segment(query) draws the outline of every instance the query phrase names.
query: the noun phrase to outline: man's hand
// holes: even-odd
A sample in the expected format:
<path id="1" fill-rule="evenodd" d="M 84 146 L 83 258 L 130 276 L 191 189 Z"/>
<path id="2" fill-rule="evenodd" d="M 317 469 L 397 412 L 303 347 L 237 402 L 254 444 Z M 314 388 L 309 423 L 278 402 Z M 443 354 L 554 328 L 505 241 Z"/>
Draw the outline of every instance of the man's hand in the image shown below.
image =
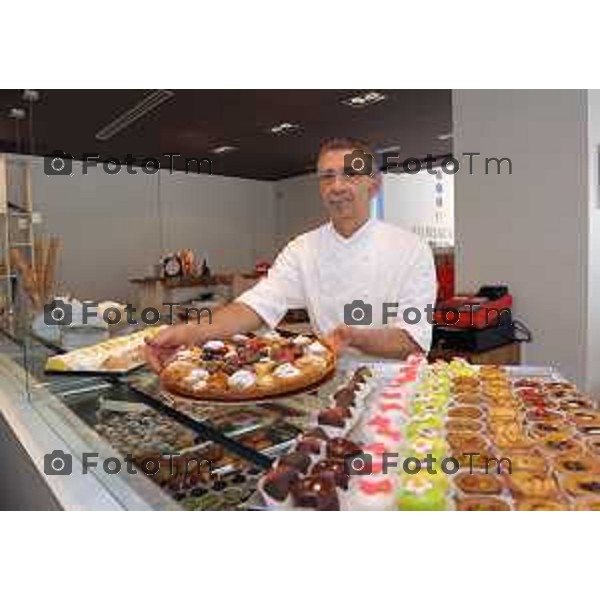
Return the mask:
<path id="1" fill-rule="evenodd" d="M 162 369 L 164 362 L 170 358 L 176 351 L 182 347 L 192 346 L 203 341 L 203 329 L 200 325 L 194 324 L 180 324 L 171 326 L 163 330 L 154 338 L 146 340 L 146 345 L 145 349 L 146 359 L 152 369 L 158 372 Z"/>
<path id="2" fill-rule="evenodd" d="M 354 336 L 352 327 L 345 325 L 339 325 L 328 334 L 325 338 L 325 340 L 335 353 L 339 354 L 348 347 L 353 345 Z"/>
<path id="3" fill-rule="evenodd" d="M 263 325 L 262 319 L 251 308 L 241 303 L 233 302 L 217 310 L 213 316 L 212 323 L 196 323 L 173 325 L 161 331 L 155 338 L 146 340 L 146 359 L 152 369 L 159 373 L 164 364 L 179 348 L 200 345 L 211 339 L 227 338 L 236 333 L 252 331 Z"/>

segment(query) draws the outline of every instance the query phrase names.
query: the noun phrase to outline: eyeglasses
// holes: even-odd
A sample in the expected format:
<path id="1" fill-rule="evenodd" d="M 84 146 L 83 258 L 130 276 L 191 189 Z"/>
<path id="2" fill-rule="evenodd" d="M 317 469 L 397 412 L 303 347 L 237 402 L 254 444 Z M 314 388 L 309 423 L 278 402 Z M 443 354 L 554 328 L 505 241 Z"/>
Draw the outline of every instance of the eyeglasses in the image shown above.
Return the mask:
<path id="1" fill-rule="evenodd" d="M 334 183 L 338 177 L 345 183 L 352 183 L 350 184 L 358 183 L 361 179 L 361 177 L 373 177 L 373 173 L 366 175 L 364 173 L 348 172 L 344 169 L 335 170 L 331 169 L 332 170 L 317 171 L 317 175 L 319 182 L 329 186 Z"/>

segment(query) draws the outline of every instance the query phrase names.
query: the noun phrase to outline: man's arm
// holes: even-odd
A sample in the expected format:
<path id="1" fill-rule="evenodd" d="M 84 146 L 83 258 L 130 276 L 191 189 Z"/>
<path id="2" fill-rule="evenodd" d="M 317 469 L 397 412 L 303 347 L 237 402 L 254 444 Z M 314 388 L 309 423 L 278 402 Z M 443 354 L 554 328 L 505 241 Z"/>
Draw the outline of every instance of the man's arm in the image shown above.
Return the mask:
<path id="1" fill-rule="evenodd" d="M 235 334 L 254 330 L 264 325 L 274 328 L 284 315 L 288 307 L 304 306 L 304 290 L 300 274 L 297 243 L 291 242 L 278 256 L 273 266 L 265 277 L 231 303 L 215 312 L 211 324 L 195 324 L 171 326 L 160 333 L 155 339 L 148 342 L 146 355 L 149 363 L 154 370 L 160 370 L 165 359 L 179 347 L 197 345 L 214 338 L 225 338 Z"/>
<path id="2" fill-rule="evenodd" d="M 365 329 L 341 325 L 334 329 L 327 338 L 329 342 L 338 353 L 350 345 L 367 354 L 384 358 L 389 358 L 403 360 L 407 358 L 410 354 L 423 352 L 422 348 L 413 340 L 409 333 L 402 329 L 389 327 L 385 328 Z"/>
<path id="3" fill-rule="evenodd" d="M 146 352 L 146 357 L 150 365 L 154 370 L 159 371 L 162 367 L 164 360 L 171 355 L 180 347 L 201 344 L 211 339 L 218 339 L 228 337 L 237 333 L 255 330 L 264 324 L 262 319 L 249 307 L 241 303 L 233 302 L 213 312 L 211 323 L 196 323 L 180 324 L 169 327 L 162 331 L 153 339 L 147 341 Z"/>

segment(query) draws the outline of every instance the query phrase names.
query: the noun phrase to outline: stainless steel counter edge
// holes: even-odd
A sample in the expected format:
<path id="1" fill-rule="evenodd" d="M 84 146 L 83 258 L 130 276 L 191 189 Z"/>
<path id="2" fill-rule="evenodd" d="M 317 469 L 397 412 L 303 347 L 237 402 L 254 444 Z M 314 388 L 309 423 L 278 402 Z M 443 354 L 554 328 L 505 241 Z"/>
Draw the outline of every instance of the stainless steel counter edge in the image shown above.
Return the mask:
<path id="1" fill-rule="evenodd" d="M 62 508 L 66 510 L 152 510 L 157 508 L 178 509 L 177 505 L 141 474 L 124 477 L 99 473 L 82 473 L 81 452 L 91 449 L 68 423 L 75 418 L 66 407 L 31 377 L 29 394 L 26 385 L 25 371 L 7 356 L 0 355 L 0 412 L 38 472 Z M 44 455 L 51 453 L 56 449 L 72 455 L 73 468 L 71 475 L 45 475 L 44 470 Z M 109 481 L 102 479 L 102 475 L 113 478 Z M 147 501 L 144 496 L 152 498 L 152 502 Z M 102 443 L 106 450 L 111 447 Z M 100 451 L 100 458 L 106 453 Z M 94 450 L 99 449 L 97 443 Z M 144 494 L 138 493 L 137 488 Z"/>

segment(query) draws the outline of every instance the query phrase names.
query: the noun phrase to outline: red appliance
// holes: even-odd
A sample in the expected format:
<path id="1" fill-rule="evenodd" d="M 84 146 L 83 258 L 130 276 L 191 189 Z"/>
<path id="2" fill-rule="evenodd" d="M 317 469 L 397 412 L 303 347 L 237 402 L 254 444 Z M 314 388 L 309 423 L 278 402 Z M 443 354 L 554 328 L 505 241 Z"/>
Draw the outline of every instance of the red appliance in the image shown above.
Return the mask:
<path id="1" fill-rule="evenodd" d="M 474 295 L 455 296 L 437 303 L 434 318 L 436 324 L 445 327 L 467 328 L 474 329 L 482 329 L 496 325 L 501 314 L 510 314 L 513 300 L 506 286 L 484 286 Z"/>

